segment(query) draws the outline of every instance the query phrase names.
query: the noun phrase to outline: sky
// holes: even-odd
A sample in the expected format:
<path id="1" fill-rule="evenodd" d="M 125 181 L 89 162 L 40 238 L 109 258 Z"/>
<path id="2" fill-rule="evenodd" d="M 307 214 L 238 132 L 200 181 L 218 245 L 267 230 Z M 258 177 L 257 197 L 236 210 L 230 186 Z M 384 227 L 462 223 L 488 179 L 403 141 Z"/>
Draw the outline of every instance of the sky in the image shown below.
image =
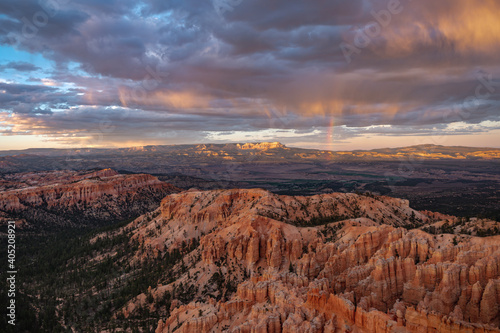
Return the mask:
<path id="1" fill-rule="evenodd" d="M 428 144 L 500 147 L 500 2 L 496 0 L 300 0 L 153 0 L 147 1 L 103 0 L 1 0 L 0 5 L 0 150 L 35 147 L 120 147 L 167 144 L 279 141 L 291 146 L 337 150 L 362 149 Z"/>

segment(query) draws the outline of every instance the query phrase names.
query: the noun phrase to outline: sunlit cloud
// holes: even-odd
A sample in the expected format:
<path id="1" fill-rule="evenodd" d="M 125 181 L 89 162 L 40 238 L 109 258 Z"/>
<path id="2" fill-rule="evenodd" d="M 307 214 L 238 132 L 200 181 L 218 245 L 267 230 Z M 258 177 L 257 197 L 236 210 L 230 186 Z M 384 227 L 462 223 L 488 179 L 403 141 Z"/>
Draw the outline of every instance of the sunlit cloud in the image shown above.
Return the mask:
<path id="1" fill-rule="evenodd" d="M 5 0 L 0 7 L 0 22 L 2 55 L 0 59 L 0 131 L 3 136 L 43 137 L 55 144 L 105 146 L 219 141 L 268 140 L 318 146 L 344 144 L 365 138 L 429 136 L 439 132 L 453 140 L 459 136 L 484 137 L 484 145 L 491 145 L 491 133 L 496 133 L 500 119 L 500 24 L 498 18 L 500 3 L 494 0 L 475 2 L 466 0 L 418 1 L 401 0 L 401 9 L 382 25 L 373 14 L 388 10 L 386 0 L 318 1 L 295 0 L 271 2 L 263 0 L 245 1 L 221 19 L 210 3 L 191 0 L 176 2 L 149 1 L 100 3 L 93 1 L 69 2 L 30 38 L 23 36 L 22 16 L 33 17 L 33 8 L 40 8 L 35 0 L 23 2 Z M 356 45 L 356 38 L 375 23 L 382 26 L 347 62 L 340 46 L 343 42 Z M 103 121 L 108 129 L 101 129 Z"/>

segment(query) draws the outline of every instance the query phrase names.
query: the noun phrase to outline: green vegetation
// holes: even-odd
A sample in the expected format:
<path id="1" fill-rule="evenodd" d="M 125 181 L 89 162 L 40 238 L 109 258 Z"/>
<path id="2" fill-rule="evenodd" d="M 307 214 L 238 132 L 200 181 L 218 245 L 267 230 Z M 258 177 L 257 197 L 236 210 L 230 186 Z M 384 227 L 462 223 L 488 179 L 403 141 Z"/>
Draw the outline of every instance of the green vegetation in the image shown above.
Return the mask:
<path id="1" fill-rule="evenodd" d="M 470 218 L 463 218 L 456 224 L 451 224 L 448 222 L 443 223 L 440 227 L 432 226 L 434 225 L 423 227 L 422 230 L 428 233 L 436 235 L 439 234 L 463 234 L 472 235 L 480 237 L 484 237 L 500 235 L 500 229 L 497 225 L 490 227 L 486 228 L 483 221 L 481 225 L 474 225 L 468 228 L 466 223 L 468 223 Z"/>
<path id="2" fill-rule="evenodd" d="M 335 242 L 337 239 L 337 232 L 343 228 L 344 227 L 344 223 L 342 222 L 335 225 L 324 225 L 323 229 L 320 230 L 321 234 L 325 237 L 325 241 L 328 242 Z"/>
<path id="3" fill-rule="evenodd" d="M 198 246 L 198 240 L 193 241 L 158 258 L 154 258 L 144 254 L 144 261 L 131 261 L 134 254 L 146 252 L 137 241 L 131 241 L 129 229 L 120 229 L 132 220 L 128 220 L 91 232 L 84 230 L 67 230 L 46 237 L 18 235 L 17 267 L 20 267 L 18 275 L 20 293 L 17 298 L 19 324 L 14 332 L 70 332 L 66 327 L 70 327 L 79 332 L 95 332 L 106 328 L 112 331 L 114 327 L 129 328 L 136 332 L 139 328 L 149 331 L 154 330 L 160 315 L 167 315 L 170 310 L 170 302 L 174 297 L 186 303 L 193 299 L 195 292 L 191 287 L 183 287 L 177 289 L 177 295 L 166 294 L 155 303 L 160 310 L 150 314 L 147 307 L 139 308 L 135 315 L 125 319 L 122 315 L 114 316 L 127 302 L 142 293 L 146 293 L 148 302 L 152 303 L 155 299 L 148 292 L 149 286 L 155 286 L 159 283 L 171 283 L 188 268 L 182 265 L 180 270 L 173 269 L 184 257 Z M 6 295 L 2 292 L 0 298 L 5 305 Z M 0 324 L 8 328 L 3 315 Z M 7 262 L 3 251 L 1 261 Z M 102 232 L 106 232 L 104 236 L 94 237 Z M 6 278 L 2 272 L 2 279 Z"/>
<path id="4" fill-rule="evenodd" d="M 203 295 L 206 295 L 214 298 L 218 301 L 220 300 L 227 301 L 230 295 L 237 291 L 237 285 L 236 281 L 231 280 L 229 276 L 224 274 L 220 271 L 214 273 L 209 280 L 203 291 Z M 214 294 L 219 291 L 216 296 Z"/>

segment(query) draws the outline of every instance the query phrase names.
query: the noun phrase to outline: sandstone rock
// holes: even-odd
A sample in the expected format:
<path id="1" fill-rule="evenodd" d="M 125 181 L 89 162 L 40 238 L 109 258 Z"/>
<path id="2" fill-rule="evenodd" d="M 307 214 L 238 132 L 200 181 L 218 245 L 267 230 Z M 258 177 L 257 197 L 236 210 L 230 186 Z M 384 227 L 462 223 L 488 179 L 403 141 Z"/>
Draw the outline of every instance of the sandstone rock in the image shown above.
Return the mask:
<path id="1" fill-rule="evenodd" d="M 165 250 L 184 240 L 199 237 L 201 260 L 193 270 L 202 267 L 227 273 L 231 279 L 238 282 L 236 292 L 226 301 L 219 301 L 215 306 L 210 303 L 194 303 L 178 306 L 183 311 L 195 311 L 208 305 L 213 306 L 213 314 L 204 319 L 182 318 L 180 324 L 186 332 L 204 331 L 219 332 L 223 327 L 232 332 L 333 332 L 337 331 L 392 332 L 499 332 L 500 276 L 500 237 L 477 238 L 463 235 L 459 246 L 451 243 L 452 235 L 434 236 L 417 229 L 409 231 L 398 227 L 405 224 L 412 212 L 407 201 L 382 197 L 372 198 L 353 195 L 331 194 L 308 197 L 294 197 L 280 196 L 261 190 L 227 190 L 221 191 L 190 191 L 168 196 L 162 202 L 160 216 L 148 223 L 137 224 L 136 234 L 146 244 L 153 244 L 157 240 L 170 244 Z M 320 212 L 322 216 L 345 214 L 346 220 L 319 226 L 302 227 L 312 215 L 317 217 Z M 148 236 L 147 232 L 161 220 L 165 221 L 157 236 Z M 367 217 L 354 219 L 352 215 L 356 206 L 365 208 Z M 163 330 L 175 320 L 174 313 L 166 321 L 159 323 L 158 328 Z M 429 221 L 443 216 L 426 212 L 421 219 Z M 384 216 L 384 225 L 376 221 L 374 212 Z M 208 279 L 199 279 L 198 285 L 201 290 Z"/>
<path id="2" fill-rule="evenodd" d="M 35 179 L 36 186 L 21 186 L 16 189 L 0 192 L 0 211 L 22 216 L 31 221 L 39 223 L 52 223 L 56 225 L 97 220 L 116 220 L 128 218 L 132 215 L 138 215 L 155 208 L 162 197 L 179 190 L 171 185 L 162 182 L 150 175 L 142 174 L 122 175 L 110 169 L 84 173 L 78 172 L 54 172 L 54 176 L 48 171 L 41 176 L 36 173 L 24 175 L 23 181 L 28 184 L 30 175 Z"/>

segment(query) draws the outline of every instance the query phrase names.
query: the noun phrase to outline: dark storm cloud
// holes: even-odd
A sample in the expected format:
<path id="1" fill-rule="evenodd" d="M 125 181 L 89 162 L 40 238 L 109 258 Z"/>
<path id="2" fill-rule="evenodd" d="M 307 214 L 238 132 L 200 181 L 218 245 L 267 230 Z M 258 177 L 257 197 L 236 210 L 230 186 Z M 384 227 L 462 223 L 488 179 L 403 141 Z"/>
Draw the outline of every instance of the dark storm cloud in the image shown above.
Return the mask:
<path id="1" fill-rule="evenodd" d="M 186 142 L 185 138 L 188 134 L 193 141 L 201 142 L 204 138 L 204 131 L 208 128 L 221 131 L 226 130 L 250 130 L 252 126 L 236 125 L 234 119 L 219 116 L 206 118 L 199 115 L 188 115 L 145 112 L 141 110 L 130 110 L 122 108 L 104 108 L 84 107 L 77 110 L 71 110 L 49 114 L 36 113 L 17 113 L 10 115 L 0 112 L 0 123 L 10 121 L 12 125 L 0 131 L 4 134 L 13 135 L 44 135 L 53 139 L 73 141 L 83 145 L 93 144 L 104 138 L 107 142 L 122 143 L 139 138 L 143 140 L 172 140 L 179 143 Z"/>
<path id="2" fill-rule="evenodd" d="M 25 94 L 38 93 L 44 93 L 56 90 L 54 89 L 56 88 L 40 85 L 16 84 L 12 84 L 3 82 L 0 82 L 0 90 L 5 92 L 2 93 L 4 94 L 21 95 Z"/>
<path id="3" fill-rule="evenodd" d="M 40 68 L 30 63 L 22 61 L 12 61 L 5 64 L 0 64 L 0 71 L 4 71 L 8 69 L 11 69 L 22 72 L 29 72 L 39 70 Z"/>
<path id="4" fill-rule="evenodd" d="M 9 111 L 15 113 L 51 114 L 51 108 L 67 108 L 68 103 L 73 104 L 79 104 L 83 101 L 71 91 L 64 92 L 54 87 L 39 85 L 17 84 L 0 82 L 0 111 Z"/>
<path id="5" fill-rule="evenodd" d="M 418 1 L 400 0 L 397 11 L 383 25 L 374 13 L 387 13 L 392 0 L 295 0 L 281 1 L 249 0 L 235 1 L 153 0 L 140 2 L 130 1 L 19 1 L 8 0 L 0 2 L 0 43 L 41 55 L 55 62 L 48 82 L 32 77 L 33 86 L 1 82 L 0 109 L 15 114 L 24 132 L 31 123 L 46 134 L 57 138 L 64 129 L 78 133 L 92 127 L 92 114 L 110 115 L 116 129 L 113 140 L 120 141 L 118 133 L 135 137 L 168 131 L 250 131 L 271 128 L 309 132 L 327 127 L 331 121 L 337 126 L 356 127 L 378 125 L 391 125 L 418 134 L 427 126 L 446 126 L 453 122 L 477 123 L 499 120 L 500 85 L 494 79 L 499 77 L 500 25 L 495 15 L 500 9 L 500 3 L 490 0 L 473 4 L 468 0 Z M 12 62 L 3 66 L 21 71 L 38 70 L 34 65 Z M 366 45 L 359 45 L 360 36 L 365 36 L 374 25 L 379 24 L 379 31 L 370 35 Z M 129 121 L 116 120 L 116 110 L 127 111 Z M 463 111 L 466 98 L 475 98 L 473 110 Z M 47 24 L 37 24 L 34 19 L 39 12 L 46 14 Z M 340 45 L 349 45 L 357 50 L 348 58 Z M 480 80 L 477 73 L 481 67 L 485 72 Z M 12 125 L 13 119 L 4 117 L 4 122 Z M 483 131 L 472 125 L 471 130 Z"/>

